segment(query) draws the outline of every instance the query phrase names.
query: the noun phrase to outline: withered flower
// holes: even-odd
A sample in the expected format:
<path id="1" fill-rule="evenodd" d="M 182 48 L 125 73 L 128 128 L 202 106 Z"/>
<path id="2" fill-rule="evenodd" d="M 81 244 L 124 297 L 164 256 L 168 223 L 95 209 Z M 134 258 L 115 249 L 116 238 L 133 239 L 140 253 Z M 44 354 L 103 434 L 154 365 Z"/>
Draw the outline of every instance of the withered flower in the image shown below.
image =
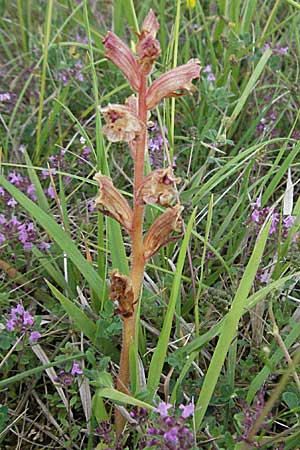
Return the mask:
<path id="1" fill-rule="evenodd" d="M 171 236 L 172 232 L 182 232 L 182 222 L 181 213 L 184 208 L 179 204 L 178 204 L 172 208 L 167 209 L 161 216 L 159 216 L 151 226 L 144 240 L 144 257 L 146 261 L 155 254 L 160 248 L 173 240 L 178 239 L 178 236 Z"/>
<path id="2" fill-rule="evenodd" d="M 105 176 L 98 172 L 93 178 L 99 183 L 100 190 L 99 195 L 96 199 L 95 203 L 99 208 L 102 213 L 115 219 L 125 228 L 128 233 L 130 233 L 132 226 L 132 211 L 128 203 L 121 193 L 115 187 L 110 177 Z"/>
<path id="3" fill-rule="evenodd" d="M 110 104 L 106 107 L 101 109 L 106 123 L 103 127 L 103 132 L 111 142 L 117 142 L 122 141 L 128 143 L 136 139 L 143 130 L 145 126 L 134 113 L 131 106 L 125 105 L 114 104 Z"/>
<path id="4" fill-rule="evenodd" d="M 174 184 L 180 183 L 180 178 L 175 177 L 172 167 L 169 167 L 165 169 L 158 169 L 153 171 L 144 178 L 139 188 L 137 195 L 137 201 L 141 204 L 146 204 L 157 203 L 163 206 L 168 206 L 174 197 L 175 193 Z"/>
<path id="5" fill-rule="evenodd" d="M 147 109 L 153 109 L 163 98 L 170 97 L 175 97 L 183 95 L 187 93 L 193 92 L 194 88 L 192 80 L 200 77 L 200 61 L 197 59 L 191 59 L 187 64 L 180 66 L 169 71 L 162 75 L 152 83 L 147 92 L 147 96 L 146 101 L 147 105 Z"/>
<path id="6" fill-rule="evenodd" d="M 139 37 L 136 48 L 139 59 L 138 60 L 144 74 L 149 74 L 152 68 L 155 61 L 159 55 L 161 51 L 159 42 L 156 38 L 156 35 L 159 28 L 159 24 L 152 10 L 150 10 L 145 19 Z"/>
<path id="7" fill-rule="evenodd" d="M 138 91 L 140 87 L 140 77 L 139 66 L 133 54 L 125 43 L 112 32 L 108 32 L 106 36 L 103 40 L 103 42 L 105 49 L 105 57 L 112 61 L 121 71 L 130 84 L 132 88 L 136 91 Z"/>
<path id="8" fill-rule="evenodd" d="M 119 306 L 116 312 L 126 318 L 132 316 L 134 309 L 134 295 L 131 281 L 129 277 L 121 273 L 117 270 L 114 270 L 110 273 L 111 283 L 109 295 L 112 300 L 117 300 Z"/>

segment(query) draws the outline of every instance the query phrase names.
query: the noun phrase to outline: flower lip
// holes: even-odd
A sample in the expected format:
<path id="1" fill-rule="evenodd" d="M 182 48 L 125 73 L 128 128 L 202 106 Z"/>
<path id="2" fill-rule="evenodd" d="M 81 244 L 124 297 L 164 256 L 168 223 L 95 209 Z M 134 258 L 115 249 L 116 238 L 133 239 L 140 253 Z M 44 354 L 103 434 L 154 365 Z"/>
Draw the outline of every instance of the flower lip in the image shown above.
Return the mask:
<path id="1" fill-rule="evenodd" d="M 138 202 L 142 204 L 157 203 L 163 206 L 168 206 L 172 200 L 175 196 L 175 192 L 174 185 L 180 182 L 180 178 L 175 177 L 172 167 L 169 167 L 165 169 L 158 169 L 153 171 L 148 175 L 144 179 L 139 189 L 137 194 L 137 198 Z"/>
<path id="2" fill-rule="evenodd" d="M 105 48 L 105 52 L 104 55 L 116 65 L 121 71 L 131 86 L 135 91 L 138 91 L 140 86 L 140 79 L 139 66 L 133 54 L 130 50 L 127 45 L 112 32 L 109 31 L 103 40 L 103 44 Z"/>
<path id="3" fill-rule="evenodd" d="M 103 132 L 110 142 L 119 142 L 121 141 L 129 143 L 135 140 L 143 130 L 144 130 L 145 126 L 134 113 L 132 109 L 132 105 L 109 104 L 108 106 L 100 109 L 103 114 L 106 125 L 103 126 Z"/>

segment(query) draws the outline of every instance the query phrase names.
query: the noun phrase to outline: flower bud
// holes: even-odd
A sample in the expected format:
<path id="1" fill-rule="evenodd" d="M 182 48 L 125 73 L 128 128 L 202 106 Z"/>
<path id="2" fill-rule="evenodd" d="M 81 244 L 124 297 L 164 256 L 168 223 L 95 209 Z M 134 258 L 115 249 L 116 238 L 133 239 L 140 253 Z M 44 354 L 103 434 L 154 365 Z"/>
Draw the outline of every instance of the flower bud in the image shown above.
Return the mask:
<path id="1" fill-rule="evenodd" d="M 126 318 L 132 316 L 134 311 L 134 295 L 132 285 L 130 278 L 116 270 L 114 270 L 110 273 L 111 283 L 109 295 L 111 299 L 118 302 L 118 306 L 117 313 L 121 315 Z"/>
<path id="2" fill-rule="evenodd" d="M 121 141 L 129 143 L 137 138 L 143 130 L 145 126 L 137 117 L 132 110 L 130 106 L 126 105 L 110 104 L 106 107 L 101 109 L 106 123 L 103 127 L 103 132 L 110 142 L 117 142 Z"/>
<path id="3" fill-rule="evenodd" d="M 139 59 L 138 60 L 144 74 L 148 75 L 151 71 L 154 63 L 161 51 L 159 42 L 156 38 L 156 35 L 159 28 L 159 24 L 152 10 L 150 10 L 145 19 L 141 31 L 136 48 Z"/>
<path id="4" fill-rule="evenodd" d="M 173 168 L 169 167 L 165 169 L 160 169 L 153 171 L 143 179 L 142 183 L 139 188 L 137 194 L 137 201 L 141 204 L 153 204 L 157 203 L 163 206 L 168 206 L 174 197 L 175 193 L 174 184 L 180 183 L 180 178 L 175 178 Z"/>
<path id="5" fill-rule="evenodd" d="M 160 248 L 173 240 L 178 239 L 179 236 L 170 236 L 172 232 L 180 232 L 182 229 L 182 222 L 181 213 L 184 208 L 179 204 L 178 204 L 172 208 L 167 209 L 162 215 L 157 218 L 150 228 L 144 240 L 144 257 L 146 261 L 155 254 Z"/>
<path id="6" fill-rule="evenodd" d="M 99 195 L 96 199 L 95 203 L 99 208 L 100 211 L 104 214 L 115 219 L 125 228 L 128 233 L 130 233 L 132 225 L 132 211 L 128 203 L 121 193 L 115 187 L 112 182 L 111 178 L 98 173 L 93 177 L 99 184 L 100 191 Z"/>
<path id="7" fill-rule="evenodd" d="M 147 96 L 146 101 L 147 105 L 147 109 L 153 109 L 163 98 L 170 97 L 177 97 L 194 91 L 194 87 L 192 84 L 193 79 L 199 78 L 200 74 L 200 61 L 197 59 L 192 59 L 186 64 L 175 68 L 162 75 L 152 83 L 147 92 Z"/>
<path id="8" fill-rule="evenodd" d="M 108 32 L 106 36 L 103 41 L 105 49 L 105 57 L 112 61 L 122 72 L 125 77 L 128 81 L 132 88 L 136 91 L 138 91 L 140 86 L 140 77 L 139 66 L 133 54 L 127 46 L 112 32 Z"/>

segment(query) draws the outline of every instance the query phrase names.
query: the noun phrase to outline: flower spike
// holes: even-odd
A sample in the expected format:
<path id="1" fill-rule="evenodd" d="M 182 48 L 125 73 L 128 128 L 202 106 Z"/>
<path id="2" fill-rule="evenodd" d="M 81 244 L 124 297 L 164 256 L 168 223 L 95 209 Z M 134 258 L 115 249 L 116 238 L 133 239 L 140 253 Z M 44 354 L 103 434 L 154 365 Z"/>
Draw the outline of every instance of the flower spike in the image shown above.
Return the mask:
<path id="1" fill-rule="evenodd" d="M 99 173 L 98 173 L 93 177 L 99 183 L 100 193 L 95 202 L 101 212 L 106 215 L 115 219 L 125 228 L 128 233 L 130 233 L 132 226 L 132 211 L 128 203 L 121 193 L 115 187 L 111 179 L 110 178 Z"/>
<path id="2" fill-rule="evenodd" d="M 182 222 L 181 213 L 184 208 L 179 204 L 178 204 L 172 208 L 167 209 L 162 215 L 157 218 L 150 228 L 145 238 L 144 243 L 144 257 L 146 261 L 155 254 L 160 248 L 173 240 L 178 239 L 179 236 L 170 236 L 172 232 L 180 232 L 182 229 Z"/>
<path id="3" fill-rule="evenodd" d="M 152 83 L 147 92 L 147 97 L 146 101 L 147 105 L 147 109 L 153 109 L 163 98 L 170 97 L 175 97 L 183 95 L 187 93 L 193 92 L 194 88 L 192 84 L 193 79 L 199 78 L 200 74 L 200 61 L 197 59 L 191 59 L 187 64 L 180 66 L 169 71 L 162 75 Z"/>
<path id="4" fill-rule="evenodd" d="M 159 204 L 163 206 L 168 206 L 174 197 L 175 193 L 174 184 L 180 183 L 180 178 L 175 178 L 172 167 L 167 167 L 169 168 L 155 170 L 145 177 L 138 191 L 137 196 L 137 201 L 141 204 L 148 204 L 155 203 Z"/>
<path id="5" fill-rule="evenodd" d="M 125 77 L 128 81 L 132 88 L 136 91 L 138 91 L 140 87 L 140 79 L 139 66 L 133 54 L 125 43 L 112 32 L 108 32 L 103 41 L 105 49 L 105 57 L 112 61 L 122 72 Z"/>

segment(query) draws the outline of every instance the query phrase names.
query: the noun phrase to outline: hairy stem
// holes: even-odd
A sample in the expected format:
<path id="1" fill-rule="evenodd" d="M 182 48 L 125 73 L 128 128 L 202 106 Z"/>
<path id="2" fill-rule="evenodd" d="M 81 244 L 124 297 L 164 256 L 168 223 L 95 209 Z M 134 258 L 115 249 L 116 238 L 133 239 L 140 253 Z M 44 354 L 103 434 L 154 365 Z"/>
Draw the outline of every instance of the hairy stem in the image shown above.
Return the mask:
<path id="1" fill-rule="evenodd" d="M 136 340 L 135 332 L 136 312 L 140 294 L 143 278 L 145 263 L 143 252 L 143 228 L 144 206 L 139 205 L 137 201 L 137 191 L 143 179 L 144 175 L 145 149 L 147 137 L 147 119 L 146 96 L 146 77 L 142 76 L 141 85 L 138 100 L 138 115 L 140 120 L 145 124 L 145 128 L 139 138 L 136 149 L 136 155 L 134 165 L 134 192 L 133 215 L 131 238 L 132 246 L 132 255 L 131 278 L 134 295 L 134 312 L 132 316 L 128 317 L 123 317 L 123 333 L 119 375 L 117 385 L 117 389 L 123 392 L 127 392 L 129 381 L 129 356 L 130 344 Z M 126 421 L 124 417 L 116 409 L 115 418 L 117 436 L 120 436 L 124 428 Z"/>

